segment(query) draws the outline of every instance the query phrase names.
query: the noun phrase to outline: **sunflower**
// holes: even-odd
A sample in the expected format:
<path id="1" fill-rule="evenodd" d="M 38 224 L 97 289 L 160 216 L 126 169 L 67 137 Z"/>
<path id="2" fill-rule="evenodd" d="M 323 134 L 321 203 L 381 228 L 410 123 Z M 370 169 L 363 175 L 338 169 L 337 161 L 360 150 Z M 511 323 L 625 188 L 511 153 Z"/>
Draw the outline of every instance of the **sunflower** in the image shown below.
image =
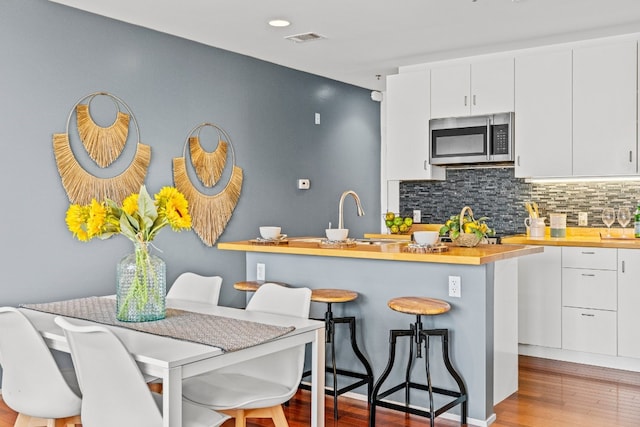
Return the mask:
<path id="1" fill-rule="evenodd" d="M 90 240 L 89 234 L 87 233 L 86 224 L 89 216 L 88 207 L 76 204 L 72 204 L 67 211 L 65 220 L 68 228 L 79 241 L 86 241 Z"/>
<path id="2" fill-rule="evenodd" d="M 87 231 L 89 238 L 100 235 L 104 230 L 106 223 L 107 209 L 105 203 L 98 203 L 94 198 L 89 207 L 89 213 L 88 218 L 86 224 Z"/>
<path id="3" fill-rule="evenodd" d="M 138 210 L 138 202 L 139 194 L 132 194 L 127 197 L 123 200 L 122 208 L 127 214 L 132 215 Z"/>
<path id="4" fill-rule="evenodd" d="M 94 200 L 88 205 L 70 205 L 67 211 L 66 218 L 67 227 L 79 241 L 88 241 L 95 237 L 105 239 L 110 237 L 114 234 L 121 234 L 128 238 L 136 243 L 143 243 L 153 240 L 160 229 L 168 225 L 175 231 L 179 231 L 191 228 L 191 219 L 188 209 L 188 203 L 183 194 L 173 187 L 165 187 L 152 199 L 145 187 L 141 186 L 139 193 L 129 195 L 123 201 L 122 206 L 117 205 L 113 200 L 107 199 L 101 202 Z"/>

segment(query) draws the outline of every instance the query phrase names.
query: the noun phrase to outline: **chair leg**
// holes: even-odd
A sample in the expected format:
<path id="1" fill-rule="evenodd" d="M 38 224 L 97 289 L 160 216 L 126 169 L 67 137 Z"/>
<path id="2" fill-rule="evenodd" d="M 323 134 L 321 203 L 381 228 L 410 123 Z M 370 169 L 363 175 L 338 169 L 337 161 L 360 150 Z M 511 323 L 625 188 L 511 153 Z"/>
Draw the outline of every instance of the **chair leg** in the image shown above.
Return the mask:
<path id="1" fill-rule="evenodd" d="M 29 425 L 31 421 L 31 417 L 21 413 L 19 413 L 15 422 L 14 427 L 29 427 Z"/>
<path id="2" fill-rule="evenodd" d="M 61 420 L 63 422 L 59 425 L 62 427 L 74 427 L 77 425 L 81 425 L 82 423 L 81 418 L 79 415 L 75 416 L 74 416 L 66 418 Z"/>
<path id="3" fill-rule="evenodd" d="M 281 405 L 278 405 L 271 408 L 272 410 L 272 418 L 274 422 L 275 427 L 289 427 L 289 425 Z"/>
<path id="4" fill-rule="evenodd" d="M 223 413 L 235 419 L 235 427 L 246 427 L 246 425 L 245 410 L 241 409 L 232 409 L 228 410 L 220 410 L 219 412 Z"/>
<path id="5" fill-rule="evenodd" d="M 218 411 L 235 418 L 235 427 L 246 427 L 246 420 L 254 418 L 267 418 L 273 420 L 275 427 L 289 427 L 282 405 L 273 405 L 275 406 L 263 408 L 223 410 Z"/>

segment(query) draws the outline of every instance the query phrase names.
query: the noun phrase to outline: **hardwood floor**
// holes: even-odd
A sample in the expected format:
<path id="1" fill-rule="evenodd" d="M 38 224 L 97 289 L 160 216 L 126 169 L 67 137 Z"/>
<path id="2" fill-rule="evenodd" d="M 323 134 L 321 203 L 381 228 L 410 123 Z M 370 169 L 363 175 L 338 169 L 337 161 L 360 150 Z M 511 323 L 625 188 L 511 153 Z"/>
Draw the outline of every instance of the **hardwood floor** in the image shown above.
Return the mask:
<path id="1" fill-rule="evenodd" d="M 640 373 L 607 369 L 522 356 L 520 360 L 520 390 L 496 407 L 497 420 L 491 427 L 640 427 Z M 365 402 L 340 397 L 340 419 L 333 421 L 331 398 L 326 400 L 326 427 L 366 427 L 368 422 L 368 410 Z M 300 390 L 285 409 L 291 427 L 305 427 L 309 425 L 310 407 L 309 392 Z M 377 414 L 377 425 L 387 427 L 412 427 L 429 425 L 425 418 L 403 414 L 379 407 Z M 12 427 L 17 415 L 0 400 L 0 427 Z M 458 423 L 438 418 L 435 423 L 437 427 L 459 427 Z M 274 424 L 266 421 L 248 422 L 248 427 L 270 426 Z M 233 421 L 227 421 L 223 427 L 233 427 Z"/>

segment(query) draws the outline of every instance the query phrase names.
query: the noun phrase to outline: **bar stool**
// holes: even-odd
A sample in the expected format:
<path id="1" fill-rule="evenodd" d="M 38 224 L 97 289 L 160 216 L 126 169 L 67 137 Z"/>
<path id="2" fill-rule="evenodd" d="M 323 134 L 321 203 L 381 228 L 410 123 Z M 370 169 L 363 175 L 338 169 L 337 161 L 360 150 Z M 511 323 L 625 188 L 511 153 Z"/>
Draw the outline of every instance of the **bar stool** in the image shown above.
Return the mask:
<path id="1" fill-rule="evenodd" d="M 241 281 L 237 282 L 233 285 L 236 290 L 250 292 L 255 292 L 262 284 L 267 283 L 274 283 L 283 286 L 288 286 L 288 284 L 281 282 L 267 281 L 261 280 L 259 281 Z"/>
<path id="2" fill-rule="evenodd" d="M 311 302 L 317 302 L 326 303 L 327 307 L 324 318 L 325 324 L 325 339 L 327 344 L 330 344 L 331 352 L 331 365 L 325 367 L 326 372 L 330 372 L 333 376 L 333 390 L 326 389 L 325 392 L 333 396 L 334 404 L 334 419 L 338 419 L 338 396 L 363 385 L 367 385 L 367 398 L 371 399 L 371 392 L 373 384 L 373 371 L 368 361 L 358 347 L 356 339 L 356 320 L 354 316 L 342 317 L 334 317 L 332 310 L 332 303 L 345 303 L 355 300 L 358 296 L 357 292 L 348 290 L 334 289 L 312 289 Z M 335 324 L 348 324 L 350 332 L 350 342 L 353 351 L 365 369 L 366 373 L 351 371 L 337 368 L 335 354 Z M 338 375 L 358 379 L 358 381 L 352 383 L 342 388 L 338 388 L 337 381 Z M 306 384 L 301 384 L 300 388 L 308 390 L 311 388 Z M 310 375 L 312 371 L 307 371 L 303 373 L 303 378 Z"/>
<path id="3" fill-rule="evenodd" d="M 423 329 L 421 315 L 432 316 L 442 314 L 450 311 L 450 305 L 445 301 L 422 297 L 401 297 L 388 300 L 388 306 L 398 312 L 416 315 L 416 322 L 407 330 L 391 330 L 389 340 L 389 358 L 386 368 L 375 384 L 370 401 L 370 414 L 369 427 L 375 426 L 376 405 L 429 418 L 431 427 L 434 427 L 435 418 L 457 405 L 462 404 L 461 419 L 461 425 L 466 424 L 468 400 L 466 388 L 461 377 L 452 365 L 449 356 L 449 341 L 448 329 Z M 429 359 L 429 338 L 433 336 L 442 338 L 442 355 L 444 364 L 448 372 L 458 385 L 459 392 L 432 386 Z M 409 358 L 406 370 L 405 381 L 380 393 L 381 387 L 389 375 L 395 362 L 396 342 L 398 337 L 410 337 L 410 343 Z M 411 371 L 413 362 L 414 342 L 416 346 L 416 358 L 422 358 L 422 346 L 424 342 L 426 356 L 425 363 L 427 385 L 410 381 Z M 421 410 L 410 406 L 410 389 L 427 390 L 429 397 L 429 411 Z M 381 400 L 401 389 L 405 389 L 405 405 Z M 434 408 L 434 394 L 440 394 L 456 398 L 438 408 Z"/>

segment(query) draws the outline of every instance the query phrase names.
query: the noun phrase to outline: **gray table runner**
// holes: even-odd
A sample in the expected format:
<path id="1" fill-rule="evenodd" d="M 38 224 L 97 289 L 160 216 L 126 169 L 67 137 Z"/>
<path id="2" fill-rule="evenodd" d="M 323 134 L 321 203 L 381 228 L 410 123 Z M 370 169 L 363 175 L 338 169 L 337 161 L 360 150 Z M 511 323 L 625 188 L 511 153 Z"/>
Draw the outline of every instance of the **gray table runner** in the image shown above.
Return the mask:
<path id="1" fill-rule="evenodd" d="M 20 307 L 75 318 L 92 321 L 103 324 L 123 327 L 143 332 L 204 344 L 221 348 L 224 352 L 230 352 L 257 345 L 284 335 L 296 328 L 292 326 L 283 327 L 242 320 L 175 309 L 166 308 L 166 319 L 147 322 L 121 322 L 116 319 L 116 301 L 110 298 L 96 297 L 90 297 L 56 302 L 36 304 L 24 304 Z"/>

